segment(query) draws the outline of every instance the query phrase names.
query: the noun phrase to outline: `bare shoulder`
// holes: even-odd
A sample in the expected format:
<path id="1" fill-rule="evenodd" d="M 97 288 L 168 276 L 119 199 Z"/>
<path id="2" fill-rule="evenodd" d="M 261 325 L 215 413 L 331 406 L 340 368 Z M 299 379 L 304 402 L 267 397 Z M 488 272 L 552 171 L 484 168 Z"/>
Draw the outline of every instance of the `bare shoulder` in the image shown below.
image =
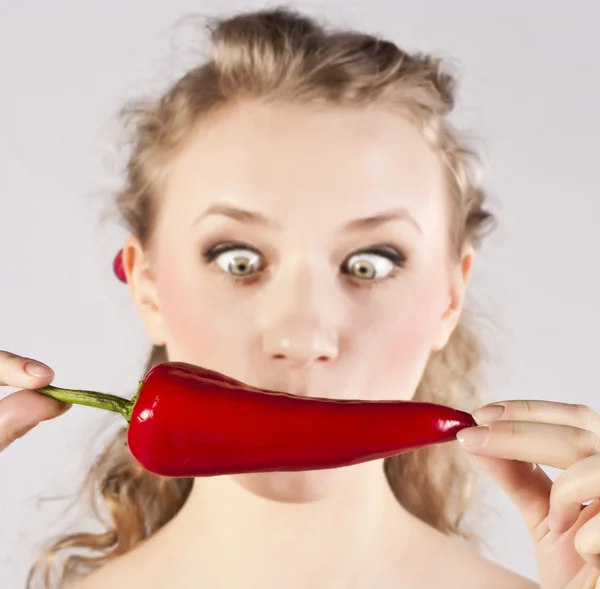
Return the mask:
<path id="1" fill-rule="evenodd" d="M 482 557 L 478 557 L 481 561 L 475 573 L 476 577 L 473 589 L 540 589 L 540 585 L 533 581 Z"/>
<path id="2" fill-rule="evenodd" d="M 427 579 L 427 587 L 434 586 L 446 589 L 540 589 L 539 584 L 510 570 L 487 558 L 470 546 L 447 537 L 442 538 L 438 537 L 438 541 L 430 545 L 436 555 L 436 567 L 431 567 L 429 562 L 429 569 L 432 579 Z"/>
<path id="3" fill-rule="evenodd" d="M 68 586 L 71 589 L 108 589 L 112 587 L 120 586 L 115 582 L 117 575 L 114 567 L 110 563 L 91 573 L 84 578 Z M 127 582 L 127 576 L 124 581 Z M 120 582 L 124 582 L 122 578 Z"/>
<path id="4" fill-rule="evenodd" d="M 80 580 L 68 586 L 71 589 L 110 589 L 118 587 L 127 587 L 127 589 L 152 589 L 148 574 L 147 567 L 137 559 L 137 555 L 135 551 L 120 556 L 109 562 Z"/>
<path id="5" fill-rule="evenodd" d="M 446 584 L 446 589 L 540 589 L 539 584 L 496 563 L 473 551 L 468 553 L 462 561 L 456 560 L 456 565 L 451 583 Z"/>

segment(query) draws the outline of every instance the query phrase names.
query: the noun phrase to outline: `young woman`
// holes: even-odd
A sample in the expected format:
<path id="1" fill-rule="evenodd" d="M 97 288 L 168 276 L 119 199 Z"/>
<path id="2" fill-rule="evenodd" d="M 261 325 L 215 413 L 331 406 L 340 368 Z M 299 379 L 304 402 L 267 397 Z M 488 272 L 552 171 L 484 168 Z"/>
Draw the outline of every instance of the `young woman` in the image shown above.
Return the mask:
<path id="1" fill-rule="evenodd" d="M 480 345 L 464 305 L 475 252 L 494 217 L 485 207 L 485 192 L 473 181 L 472 152 L 447 120 L 454 104 L 454 80 L 433 56 L 408 54 L 389 41 L 353 31 L 329 30 L 307 17 L 288 10 L 269 10 L 218 20 L 211 27 L 214 56 L 185 75 L 156 104 L 135 106 L 136 140 L 117 207 L 131 231 L 122 254 L 130 293 L 153 347 L 147 369 L 164 360 L 185 361 L 219 371 L 255 386 L 301 395 L 356 399 L 416 399 L 471 410 L 482 427 L 462 430 L 457 443 L 440 444 L 393 458 L 337 469 L 181 479 L 162 478 L 145 471 L 130 455 L 124 427 L 89 472 L 89 487 L 112 517 L 105 532 L 70 535 L 50 546 L 30 575 L 70 549 L 81 549 L 61 563 L 62 583 L 80 589 L 304 588 L 591 589 L 600 587 L 600 417 L 584 406 L 516 400 L 481 408 Z M 485 559 L 477 550 L 477 538 L 463 526 L 462 517 L 471 502 L 471 466 L 480 463 L 509 495 L 526 521 L 539 567 L 540 586 Z M 27 359 L 4 352 L 0 357 L 1 384 L 23 388 L 0 403 L 2 448 L 43 420 L 63 413 L 68 408 L 32 390 L 52 382 L 53 372 L 28 372 Z M 566 470 L 554 484 L 537 465 L 541 463 Z"/>

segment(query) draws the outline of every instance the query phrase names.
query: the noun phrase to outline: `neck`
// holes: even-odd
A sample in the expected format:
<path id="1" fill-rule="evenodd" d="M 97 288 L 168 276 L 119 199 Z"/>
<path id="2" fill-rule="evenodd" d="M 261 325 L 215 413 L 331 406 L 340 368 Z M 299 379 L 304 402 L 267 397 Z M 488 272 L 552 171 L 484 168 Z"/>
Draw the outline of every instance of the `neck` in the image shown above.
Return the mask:
<path id="1" fill-rule="evenodd" d="M 263 480 L 253 475 L 249 480 L 253 487 L 266 482 L 273 488 L 273 479 L 280 487 L 313 489 L 324 482 L 335 483 L 335 491 L 321 497 L 303 501 L 276 501 L 247 490 L 245 479 L 226 476 L 196 479 L 190 496 L 182 509 L 157 536 L 156 547 L 168 568 L 164 573 L 171 586 L 193 587 L 201 580 L 208 586 L 231 587 L 296 587 L 321 586 L 345 588 L 373 586 L 374 579 L 386 577 L 391 566 L 402 567 L 402 553 L 409 559 L 415 556 L 409 551 L 415 540 L 415 533 L 423 529 L 417 520 L 403 509 L 392 493 L 384 474 L 381 461 L 373 461 L 333 472 L 267 474 Z"/>

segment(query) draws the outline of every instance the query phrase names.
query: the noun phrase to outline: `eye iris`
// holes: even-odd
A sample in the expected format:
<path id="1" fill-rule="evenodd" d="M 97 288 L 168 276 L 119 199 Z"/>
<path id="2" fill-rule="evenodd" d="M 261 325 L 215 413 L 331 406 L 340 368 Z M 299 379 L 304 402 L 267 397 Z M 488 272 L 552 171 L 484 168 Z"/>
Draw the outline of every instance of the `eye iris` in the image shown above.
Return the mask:
<path id="1" fill-rule="evenodd" d="M 238 275 L 247 275 L 251 273 L 253 269 L 250 261 L 248 257 L 242 256 L 237 256 L 229 263 L 229 268 L 232 273 Z"/>
<path id="2" fill-rule="evenodd" d="M 362 261 L 358 261 L 353 264 L 353 270 L 355 274 L 361 278 L 372 278 L 375 274 L 375 270 L 374 265 L 370 263 L 363 260 Z"/>

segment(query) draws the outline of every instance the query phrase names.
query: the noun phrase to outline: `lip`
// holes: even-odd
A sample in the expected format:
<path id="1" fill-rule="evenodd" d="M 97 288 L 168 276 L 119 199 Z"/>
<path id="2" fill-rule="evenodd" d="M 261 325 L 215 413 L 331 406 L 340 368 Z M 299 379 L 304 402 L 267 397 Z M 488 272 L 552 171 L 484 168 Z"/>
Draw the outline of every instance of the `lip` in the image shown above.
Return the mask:
<path id="1" fill-rule="evenodd" d="M 314 398 L 327 398 L 327 395 L 321 395 L 316 391 L 312 391 L 307 388 L 285 387 L 279 390 L 295 397 Z"/>
<path id="2" fill-rule="evenodd" d="M 289 391 L 289 393 L 288 394 L 299 397 L 310 397 L 312 396 L 305 391 L 301 391 L 295 390 L 293 391 Z"/>
<path id="3" fill-rule="evenodd" d="M 311 396 L 307 393 L 306 389 L 299 389 L 290 387 L 286 388 L 285 387 L 281 389 L 280 390 L 290 395 L 301 397 Z"/>
<path id="4" fill-rule="evenodd" d="M 338 397 L 333 397 L 329 395 L 323 394 L 319 394 L 315 392 L 311 392 L 306 390 L 299 390 L 285 390 L 286 393 L 295 397 L 300 397 L 305 398 L 330 400 L 334 401 L 341 399 Z"/>
<path id="5" fill-rule="evenodd" d="M 305 383 L 299 383 L 295 384 L 290 384 L 280 389 L 280 390 L 292 395 L 300 397 L 308 397 L 312 396 L 310 389 Z"/>

